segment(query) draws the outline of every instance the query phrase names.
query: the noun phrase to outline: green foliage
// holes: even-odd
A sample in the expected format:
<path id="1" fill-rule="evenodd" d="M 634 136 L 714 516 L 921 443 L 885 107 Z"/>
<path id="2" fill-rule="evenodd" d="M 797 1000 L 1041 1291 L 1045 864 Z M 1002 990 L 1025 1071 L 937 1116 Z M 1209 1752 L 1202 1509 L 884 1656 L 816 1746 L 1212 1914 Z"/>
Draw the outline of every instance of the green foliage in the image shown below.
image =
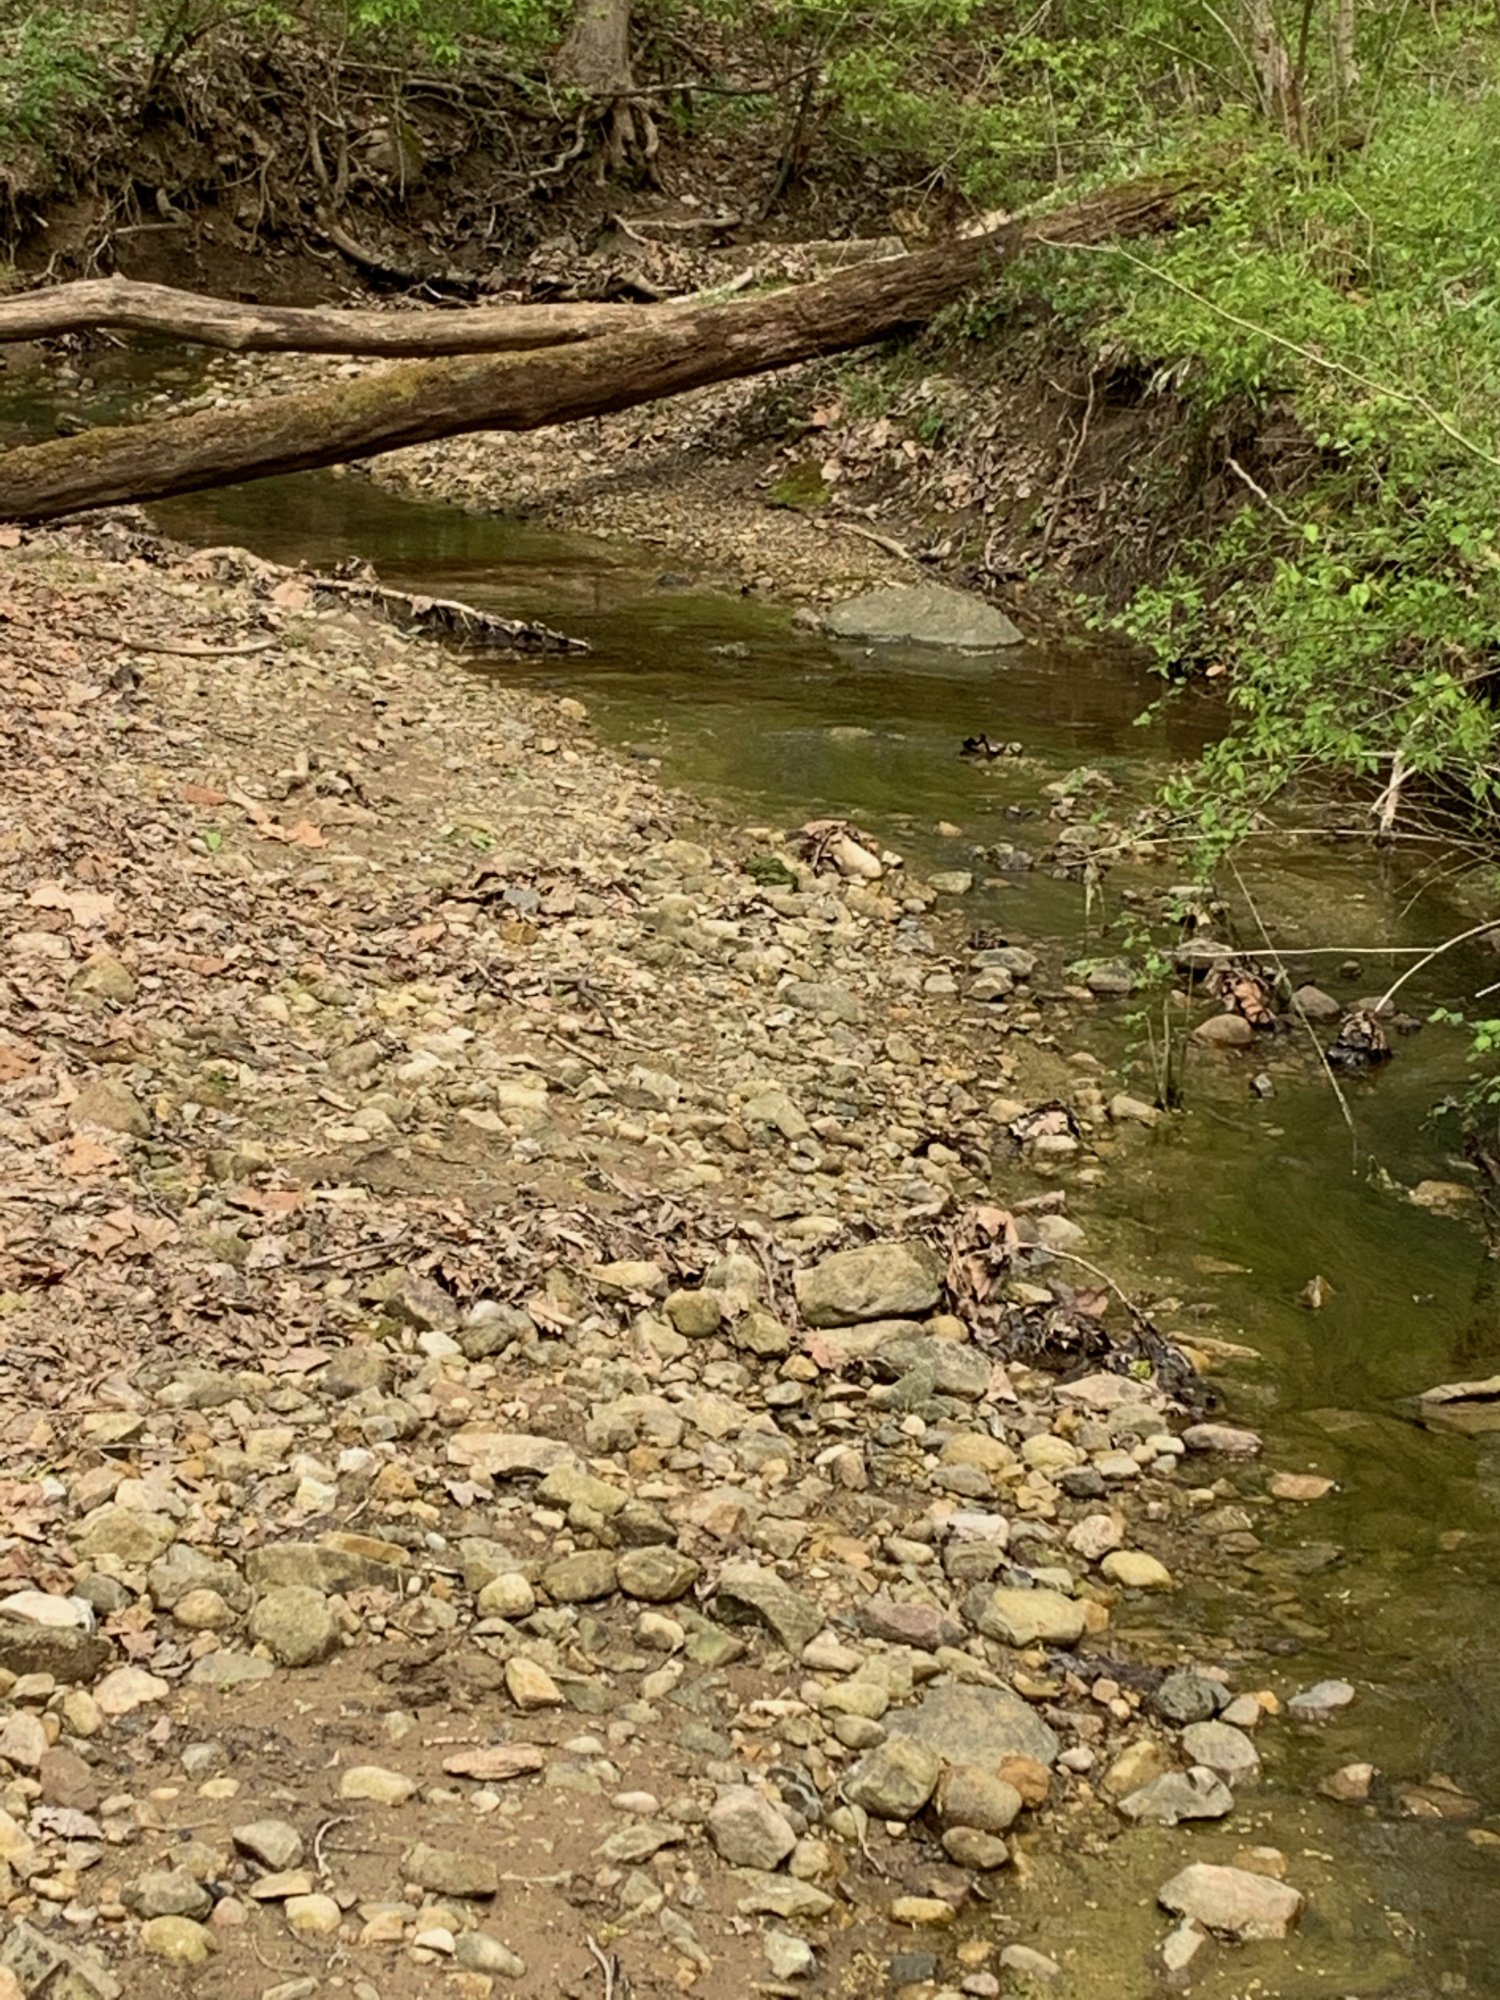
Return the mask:
<path id="1" fill-rule="evenodd" d="M 1210 851 L 1228 846 L 1287 785 L 1312 772 L 1369 783 L 1438 781 L 1484 823 L 1500 812 L 1500 743 L 1492 694 L 1500 647 L 1500 221 L 1487 194 L 1500 174 L 1500 126 L 1487 104 L 1440 98 L 1391 117 L 1333 174 L 1289 152 L 1262 152 L 1209 223 L 1149 252 L 1107 257 L 1071 303 L 1115 353 L 1158 368 L 1189 393 L 1200 419 L 1215 412 L 1244 437 L 1275 407 L 1291 411 L 1308 441 L 1302 479 L 1279 499 L 1248 489 L 1246 506 L 1164 584 L 1139 593 L 1121 621 L 1171 675 L 1226 662 L 1232 730 L 1174 789 L 1172 804 L 1193 814 Z"/>
<path id="2" fill-rule="evenodd" d="M 107 77 L 100 62 L 97 41 L 79 34 L 77 24 L 65 12 L 43 5 L 23 15 L 0 40 L 0 152 L 44 140 L 56 122 L 103 99 Z"/>

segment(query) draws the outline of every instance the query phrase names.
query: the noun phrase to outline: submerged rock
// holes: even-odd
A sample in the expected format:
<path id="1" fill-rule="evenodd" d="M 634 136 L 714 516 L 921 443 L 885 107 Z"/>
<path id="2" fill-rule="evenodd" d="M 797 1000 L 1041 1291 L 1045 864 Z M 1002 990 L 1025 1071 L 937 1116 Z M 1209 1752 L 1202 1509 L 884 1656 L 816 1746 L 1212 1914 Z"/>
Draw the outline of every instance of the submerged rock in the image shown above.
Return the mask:
<path id="1" fill-rule="evenodd" d="M 883 642 L 903 641 L 977 651 L 1011 647 L 1023 643 L 1023 636 L 1012 620 L 996 607 L 971 594 L 942 585 L 924 584 L 915 586 L 891 586 L 870 591 L 833 606 L 826 616 L 826 628 L 837 637 Z"/>

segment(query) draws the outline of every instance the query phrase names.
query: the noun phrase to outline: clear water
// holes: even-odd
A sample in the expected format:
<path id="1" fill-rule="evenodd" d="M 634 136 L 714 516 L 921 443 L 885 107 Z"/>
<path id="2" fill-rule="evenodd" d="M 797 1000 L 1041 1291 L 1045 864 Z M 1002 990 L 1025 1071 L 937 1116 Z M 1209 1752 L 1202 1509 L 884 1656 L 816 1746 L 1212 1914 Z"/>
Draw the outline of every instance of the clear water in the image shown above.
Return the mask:
<path id="1" fill-rule="evenodd" d="M 1160 1320 L 1244 1340 L 1262 1360 L 1226 1379 L 1231 1412 L 1266 1435 L 1266 1461 L 1243 1479 L 1255 1491 L 1269 1468 L 1318 1469 L 1341 1482 L 1330 1500 L 1263 1512 L 1255 1571 L 1188 1576 L 1133 1632 L 1225 1663 L 1240 1686 L 1291 1688 L 1337 1673 L 1360 1688 L 1352 1711 L 1317 1733 L 1277 1724 L 1260 1735 L 1267 1777 L 1221 1827 L 1149 1833 L 1038 1862 L 1029 1888 L 1000 1887 L 992 1920 L 1000 1932 L 1077 1954 L 1065 1993 L 1120 2000 L 1157 1991 L 1145 1955 L 1164 1930 L 1153 1889 L 1187 1859 L 1230 1860 L 1239 1845 L 1274 1842 L 1313 1901 L 1296 1943 L 1202 1953 L 1191 1990 L 1216 2000 L 1242 1995 L 1500 1995 L 1500 1849 L 1472 1843 L 1472 1828 L 1500 1827 L 1500 1442 L 1420 1429 L 1402 1401 L 1432 1382 L 1500 1373 L 1499 1275 L 1474 1229 L 1411 1205 L 1401 1191 L 1424 1177 L 1455 1178 L 1451 1132 L 1427 1114 L 1461 1078 L 1462 1047 L 1447 1030 L 1406 1038 L 1388 1069 L 1347 1084 L 1358 1140 L 1295 1040 L 1249 1062 L 1203 1057 L 1191 1067 L 1188 1113 L 1124 1150 L 1086 1206 L 1094 1256 L 1152 1294 L 1207 1313 Z M 373 560 L 385 581 L 557 625 L 592 641 L 587 658 L 469 663 L 475 671 L 576 692 L 608 741 L 660 760 L 662 774 L 715 814 L 782 825 L 847 814 L 927 866 L 965 866 L 975 845 L 1046 845 L 1043 785 L 1084 763 L 1105 772 L 1124 801 L 1147 797 L 1165 765 L 1214 733 L 1213 705 L 1191 696 L 1142 728 L 1134 722 L 1154 690 L 1130 661 L 1089 645 L 1037 647 L 980 659 L 832 645 L 769 604 L 668 583 L 648 552 L 402 499 L 357 477 L 321 474 L 184 499 L 155 510 L 162 528 L 197 544 L 239 542 L 271 558 L 325 568 L 348 556 Z M 1393 965 L 1377 947 L 1433 942 L 1475 920 L 1442 868 L 1315 845 L 1259 858 L 1246 879 L 1287 958 L 1345 999 L 1383 989 Z M 1040 945 L 1051 968 L 1100 947 L 1099 914 L 1076 884 L 1037 870 L 970 899 L 973 918 Z M 1445 1773 L 1481 1804 L 1477 1821 L 1405 1817 L 1384 1793 L 1371 1809 L 1332 1806 L 1314 1794 L 1319 1776 L 1359 1758 L 1403 1784 Z M 1455 951 L 1407 990 L 1414 1012 L 1464 1001 L 1495 972 L 1495 960 Z M 1116 1069 L 1133 1058 L 1126 1009 L 1102 1007 L 1071 1025 L 1066 1045 L 1092 1047 Z M 956 756 L 960 738 L 978 730 L 1025 745 L 1024 758 L 978 769 Z M 1334 1297 L 1315 1314 L 1295 1302 L 1314 1273 L 1330 1281 Z M 1263 1064 L 1277 1080 L 1276 1096 L 1258 1101 L 1246 1081 Z M 15 400 L 7 415 L 12 436 L 36 410 Z M 1358 979 L 1337 975 L 1343 955 L 1362 958 Z"/>

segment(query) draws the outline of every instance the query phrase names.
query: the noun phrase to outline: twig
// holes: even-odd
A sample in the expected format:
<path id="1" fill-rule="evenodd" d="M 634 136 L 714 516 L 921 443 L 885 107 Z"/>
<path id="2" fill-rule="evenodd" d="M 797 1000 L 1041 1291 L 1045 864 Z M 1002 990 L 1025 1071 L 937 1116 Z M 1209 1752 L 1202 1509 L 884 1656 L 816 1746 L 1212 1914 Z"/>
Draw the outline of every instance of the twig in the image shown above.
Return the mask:
<path id="1" fill-rule="evenodd" d="M 116 632 L 108 633 L 95 631 L 87 635 L 105 644 L 118 644 L 128 650 L 191 658 L 233 657 L 260 653 L 274 648 L 281 643 L 277 637 L 271 636 L 236 644 L 214 645 L 191 641 L 175 642 L 147 640 Z"/>
<path id="2" fill-rule="evenodd" d="M 1148 1314 L 1134 1303 L 1120 1285 L 1103 1269 L 1077 1253 L 1046 1245 L 1046 1254 L 1079 1266 L 1103 1284 L 1120 1302 L 1137 1325 L 1145 1328 L 1154 1334 L 1156 1329 Z"/>
<path id="3" fill-rule="evenodd" d="M 1297 525 L 1282 507 L 1272 497 L 1262 485 L 1252 477 L 1233 455 L 1226 453 L 1225 464 L 1249 489 L 1283 525 L 1293 532 L 1300 532 Z"/>
<path id="4" fill-rule="evenodd" d="M 313 1842 L 313 1852 L 315 1864 L 320 1878 L 327 1880 L 330 1875 L 323 1849 L 324 1839 L 332 1830 L 342 1825 L 354 1823 L 351 1815 L 341 1815 L 325 1819 L 316 1830 Z"/>
<path id="5" fill-rule="evenodd" d="M 1256 904 L 1245 884 L 1236 863 L 1231 861 L 1230 866 L 1238 888 L 1262 936 L 1278 973 L 1286 982 L 1291 993 L 1291 1005 L 1311 1041 L 1321 1067 L 1340 1108 L 1343 1119 L 1350 1133 L 1352 1150 L 1351 1171 L 1357 1173 L 1359 1166 L 1359 1144 L 1357 1130 L 1348 1101 L 1314 1029 L 1291 984 L 1284 961 L 1272 941 Z"/>
<path id="6" fill-rule="evenodd" d="M 1406 982 L 1435 959 L 1460 944 L 1493 931 L 1500 927 L 1495 918 L 1462 932 L 1425 952 L 1396 979 L 1376 1003 L 1375 1012 L 1380 1012 L 1392 1001 L 1395 995 Z"/>
<path id="7" fill-rule="evenodd" d="M 894 558 L 914 564 L 919 564 L 920 560 L 909 547 L 895 539 L 863 525 L 842 518 L 818 520 L 818 525 L 827 530 L 838 529 L 866 540 Z"/>
<path id="8" fill-rule="evenodd" d="M 601 1950 L 593 1936 L 588 1933 L 585 1940 L 588 1949 L 602 1971 L 604 1982 L 603 2000 L 614 2000 L 614 1993 L 616 1970 L 616 1961 Z"/>
<path id="9" fill-rule="evenodd" d="M 1069 484 L 1087 440 L 1095 407 L 1098 369 L 1090 367 L 1085 408 L 1070 444 L 1050 497 L 1047 521 L 1039 552 L 1043 557 L 1047 552 L 1059 519 Z"/>

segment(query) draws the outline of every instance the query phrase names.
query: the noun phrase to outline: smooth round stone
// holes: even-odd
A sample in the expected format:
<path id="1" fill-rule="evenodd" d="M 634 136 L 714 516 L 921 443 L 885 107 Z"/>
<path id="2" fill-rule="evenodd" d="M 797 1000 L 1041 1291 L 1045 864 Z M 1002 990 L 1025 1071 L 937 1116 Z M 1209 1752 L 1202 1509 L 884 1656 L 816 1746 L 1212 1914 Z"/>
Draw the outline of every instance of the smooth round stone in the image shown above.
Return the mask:
<path id="1" fill-rule="evenodd" d="M 942 1843 L 945 1854 L 958 1866 L 981 1871 L 989 1871 L 1005 1866 L 1010 1860 L 1008 1845 L 1002 1837 L 969 1827 L 951 1827 L 943 1834 Z"/>
<path id="2" fill-rule="evenodd" d="M 535 1592 L 525 1576 L 518 1572 L 504 1572 L 488 1581 L 478 1593 L 477 1607 L 482 1617 L 496 1617 L 509 1620 L 528 1617 L 537 1609 Z"/>
<path id="3" fill-rule="evenodd" d="M 180 1915 L 166 1915 L 152 1918 L 141 1926 L 140 1945 L 151 1956 L 179 1965 L 199 1965 L 205 1963 L 217 1947 L 213 1934 L 203 1925 Z"/>
<path id="4" fill-rule="evenodd" d="M 1142 1551 L 1119 1549 L 1106 1554 L 1100 1566 L 1104 1577 L 1124 1588 L 1142 1590 L 1166 1590 L 1174 1587 L 1174 1581 L 1168 1569 L 1156 1558 Z"/>
<path id="5" fill-rule="evenodd" d="M 330 1935 L 338 1930 L 342 1921 L 342 1915 L 338 1903 L 331 1897 L 320 1893 L 289 1898 L 284 1905 L 285 1915 L 290 1928 L 299 1935 Z"/>

